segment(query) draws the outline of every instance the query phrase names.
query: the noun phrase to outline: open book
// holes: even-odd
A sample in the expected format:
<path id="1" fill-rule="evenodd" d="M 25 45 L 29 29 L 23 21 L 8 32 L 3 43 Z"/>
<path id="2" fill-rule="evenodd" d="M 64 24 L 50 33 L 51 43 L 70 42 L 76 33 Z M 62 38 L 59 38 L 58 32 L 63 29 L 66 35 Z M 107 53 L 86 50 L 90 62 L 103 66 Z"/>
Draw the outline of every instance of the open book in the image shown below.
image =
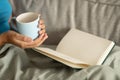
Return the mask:
<path id="1" fill-rule="evenodd" d="M 83 68 L 93 65 L 101 65 L 104 61 L 114 46 L 116 44 L 112 41 L 110 41 L 106 39 L 104 39 L 100 37 L 98 37 L 94 35 L 84 32 L 81 31 L 76 29 L 71 29 L 63 38 L 59 43 L 57 46 L 56 50 L 51 49 L 46 47 L 38 47 L 32 48 L 36 51 L 39 52 L 44 55 L 45 55 L 62 63 L 71 67 L 76 68 Z"/>

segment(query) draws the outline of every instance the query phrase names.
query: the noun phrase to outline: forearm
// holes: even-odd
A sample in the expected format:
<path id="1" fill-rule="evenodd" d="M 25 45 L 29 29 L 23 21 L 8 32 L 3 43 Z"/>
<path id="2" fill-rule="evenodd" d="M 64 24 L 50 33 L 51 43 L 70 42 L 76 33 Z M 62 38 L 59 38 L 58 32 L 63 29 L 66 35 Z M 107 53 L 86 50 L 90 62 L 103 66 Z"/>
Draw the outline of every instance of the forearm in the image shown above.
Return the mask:
<path id="1" fill-rule="evenodd" d="M 0 46 L 4 45 L 6 42 L 6 41 L 4 33 L 2 34 L 0 34 Z"/>

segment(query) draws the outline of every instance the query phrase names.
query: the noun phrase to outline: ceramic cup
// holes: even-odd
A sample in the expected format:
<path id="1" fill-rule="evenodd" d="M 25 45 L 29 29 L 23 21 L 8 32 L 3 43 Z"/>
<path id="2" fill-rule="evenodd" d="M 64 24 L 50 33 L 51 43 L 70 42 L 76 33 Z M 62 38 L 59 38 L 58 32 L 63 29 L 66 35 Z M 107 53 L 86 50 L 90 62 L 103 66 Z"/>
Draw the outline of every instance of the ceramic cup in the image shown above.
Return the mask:
<path id="1" fill-rule="evenodd" d="M 27 13 L 23 13 L 16 17 L 17 30 L 19 33 L 29 37 L 33 39 L 33 40 L 36 39 L 39 35 L 39 33 L 38 33 L 40 30 L 39 26 L 38 28 L 40 18 L 40 14 L 32 12 L 25 12 Z"/>

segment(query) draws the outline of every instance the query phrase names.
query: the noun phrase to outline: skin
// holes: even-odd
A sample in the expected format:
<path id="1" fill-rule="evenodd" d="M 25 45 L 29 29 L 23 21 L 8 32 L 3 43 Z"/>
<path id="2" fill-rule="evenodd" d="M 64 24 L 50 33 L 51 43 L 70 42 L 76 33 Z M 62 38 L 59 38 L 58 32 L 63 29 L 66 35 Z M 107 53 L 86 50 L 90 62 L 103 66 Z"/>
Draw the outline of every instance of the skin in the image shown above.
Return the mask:
<path id="1" fill-rule="evenodd" d="M 0 46 L 1 46 L 7 43 L 10 43 L 22 48 L 31 48 L 39 46 L 48 38 L 48 36 L 46 32 L 45 27 L 43 20 L 40 20 L 39 26 L 41 29 L 41 31 L 39 33 L 40 35 L 37 39 L 33 40 L 29 37 L 22 35 L 14 31 L 9 30 L 9 31 L 6 32 L 1 34 L 0 37 Z"/>

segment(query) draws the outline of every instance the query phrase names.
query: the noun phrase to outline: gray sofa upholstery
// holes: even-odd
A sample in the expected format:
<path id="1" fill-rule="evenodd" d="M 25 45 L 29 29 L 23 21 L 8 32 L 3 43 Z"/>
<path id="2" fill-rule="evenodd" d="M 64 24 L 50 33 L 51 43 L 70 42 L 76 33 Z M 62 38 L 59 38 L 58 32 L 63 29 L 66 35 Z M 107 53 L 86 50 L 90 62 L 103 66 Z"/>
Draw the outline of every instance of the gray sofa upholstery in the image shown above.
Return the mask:
<path id="1" fill-rule="evenodd" d="M 40 13 L 42 15 L 42 19 L 45 21 L 47 32 L 49 36 L 50 37 L 46 40 L 44 44 L 48 44 L 49 46 L 54 47 L 53 45 L 57 45 L 62 38 L 67 32 L 68 30 L 72 28 L 76 28 L 83 31 L 111 40 L 115 41 L 117 45 L 120 45 L 119 41 L 120 41 L 120 11 L 120 0 L 10 0 L 12 4 L 13 8 L 13 11 L 15 15 L 16 16 L 24 12 L 32 11 Z M 31 49 L 28 49 L 24 50 L 20 48 L 10 44 L 7 44 L 2 47 L 0 47 L 0 80 L 120 80 L 120 48 L 119 46 L 115 46 L 114 48 L 103 64 L 104 65 L 96 65 L 83 69 L 74 69 L 60 63 L 54 60 L 36 52 Z"/>

